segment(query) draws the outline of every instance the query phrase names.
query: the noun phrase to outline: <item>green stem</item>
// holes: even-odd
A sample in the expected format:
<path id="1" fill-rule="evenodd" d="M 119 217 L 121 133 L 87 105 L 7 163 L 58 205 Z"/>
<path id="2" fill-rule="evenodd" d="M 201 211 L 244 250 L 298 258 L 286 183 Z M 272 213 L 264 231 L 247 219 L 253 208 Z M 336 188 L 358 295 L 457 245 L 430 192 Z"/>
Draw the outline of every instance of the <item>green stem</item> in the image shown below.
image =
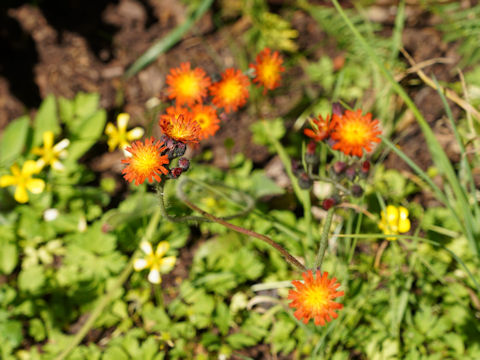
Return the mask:
<path id="1" fill-rule="evenodd" d="M 262 234 L 256 233 L 255 231 L 244 228 L 230 223 L 221 218 L 215 216 L 203 210 L 194 204 L 190 202 L 185 193 L 183 192 L 182 187 L 183 183 L 189 179 L 185 178 L 179 182 L 177 189 L 178 197 L 189 207 L 193 210 L 198 212 L 204 217 L 210 220 L 226 227 L 230 229 L 248 236 L 254 237 L 258 239 L 263 241 L 277 250 L 284 257 L 287 262 L 296 267 L 303 272 L 307 271 L 306 267 L 303 265 L 284 248 L 279 244 L 270 238 Z"/>
<path id="2" fill-rule="evenodd" d="M 105 293 L 91 313 L 90 316 L 79 331 L 75 335 L 71 342 L 56 358 L 56 360 L 64 360 L 80 343 L 93 326 L 98 317 L 101 315 L 105 308 L 111 301 L 113 296 L 119 287 L 127 280 L 133 269 L 133 263 L 136 257 L 138 249 L 131 257 L 128 263 L 111 288 Z M 150 220 L 145 234 L 141 241 L 150 241 L 153 236 L 153 234 L 157 227 L 161 217 L 161 213 L 158 209 L 152 216 Z"/>
<path id="3" fill-rule="evenodd" d="M 321 269 L 328 242 L 328 238 L 333 217 L 334 213 L 334 207 L 332 207 L 328 210 L 323 227 L 319 250 L 317 256 L 315 264 L 315 269 Z"/>

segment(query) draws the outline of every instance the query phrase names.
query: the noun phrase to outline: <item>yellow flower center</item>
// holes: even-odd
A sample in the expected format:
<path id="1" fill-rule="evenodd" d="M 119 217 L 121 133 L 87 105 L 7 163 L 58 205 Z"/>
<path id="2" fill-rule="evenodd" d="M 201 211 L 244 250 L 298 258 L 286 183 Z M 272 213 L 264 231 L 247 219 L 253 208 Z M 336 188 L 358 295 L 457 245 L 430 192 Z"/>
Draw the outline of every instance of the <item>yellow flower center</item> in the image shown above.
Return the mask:
<path id="1" fill-rule="evenodd" d="M 360 121 L 356 120 L 350 120 L 344 124 L 341 130 L 341 135 L 343 140 L 351 144 L 364 144 L 369 139 L 370 129 L 366 124 Z"/>
<path id="2" fill-rule="evenodd" d="M 328 302 L 328 298 L 329 294 L 328 289 L 318 286 L 311 286 L 305 293 L 304 298 L 304 302 L 307 307 L 317 310 L 324 309 Z"/>
<path id="3" fill-rule="evenodd" d="M 259 75 L 265 83 L 271 84 L 275 83 L 278 77 L 279 71 L 278 66 L 274 61 L 268 60 L 261 64 L 261 72 Z"/>
<path id="4" fill-rule="evenodd" d="M 142 150 L 137 152 L 131 161 L 131 165 L 137 172 L 145 174 L 150 173 L 156 166 L 158 162 L 158 154 L 150 148 L 142 148 Z"/>
<path id="5" fill-rule="evenodd" d="M 193 73 L 186 73 L 188 74 L 183 74 L 178 80 L 178 88 L 179 92 L 183 94 L 185 96 L 194 96 L 198 94 L 199 90 L 199 84 L 198 80 Z"/>
<path id="6" fill-rule="evenodd" d="M 220 90 L 221 96 L 227 103 L 229 103 L 236 100 L 237 99 L 242 96 L 242 87 L 240 83 L 235 79 L 229 79 L 224 81 L 222 85 Z"/>

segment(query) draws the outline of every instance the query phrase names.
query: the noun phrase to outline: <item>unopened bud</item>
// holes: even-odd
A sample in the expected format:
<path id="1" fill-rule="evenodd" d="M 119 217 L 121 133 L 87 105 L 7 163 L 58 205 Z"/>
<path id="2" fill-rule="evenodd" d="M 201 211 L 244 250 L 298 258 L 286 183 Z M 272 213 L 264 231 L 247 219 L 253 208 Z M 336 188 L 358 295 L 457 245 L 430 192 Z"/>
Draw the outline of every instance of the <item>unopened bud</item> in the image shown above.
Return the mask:
<path id="1" fill-rule="evenodd" d="M 367 160 L 362 163 L 360 171 L 360 175 L 363 177 L 367 177 L 369 173 L 371 165 L 369 161 Z"/>
<path id="2" fill-rule="evenodd" d="M 333 198 L 327 198 L 323 200 L 322 205 L 322 206 L 324 210 L 328 210 L 334 206 L 336 205 L 336 200 Z"/>
<path id="3" fill-rule="evenodd" d="M 176 158 L 185 154 L 186 150 L 186 144 L 178 141 L 172 153 L 172 158 Z"/>
<path id="4" fill-rule="evenodd" d="M 338 161 L 333 164 L 333 169 L 334 173 L 338 175 L 344 172 L 347 167 L 346 163 L 341 161 Z"/>
<path id="5" fill-rule="evenodd" d="M 362 196 L 364 192 L 362 187 L 360 185 L 356 184 L 354 184 L 351 188 L 352 195 L 355 197 L 360 197 Z"/>
<path id="6" fill-rule="evenodd" d="M 178 165 L 183 171 L 187 171 L 188 170 L 190 165 L 190 161 L 186 158 L 182 158 L 184 157 L 180 158 L 178 162 Z"/>
<path id="7" fill-rule="evenodd" d="M 352 181 L 355 179 L 357 172 L 357 170 L 355 166 L 353 164 L 346 169 L 345 173 L 348 179 Z"/>
<path id="8" fill-rule="evenodd" d="M 291 162 L 291 168 L 294 175 L 298 177 L 303 170 L 300 165 L 299 161 L 292 159 Z"/>
<path id="9" fill-rule="evenodd" d="M 303 172 L 298 175 L 298 183 L 300 187 L 301 188 L 306 190 L 311 188 L 313 184 L 313 182 L 310 178 L 307 173 Z"/>
<path id="10" fill-rule="evenodd" d="M 334 102 L 332 105 L 332 114 L 339 115 L 337 116 L 342 116 L 345 110 L 343 106 L 339 103 L 338 102 Z"/>
<path id="11" fill-rule="evenodd" d="M 170 178 L 172 179 L 176 179 L 182 174 L 183 170 L 182 168 L 178 167 L 176 167 L 170 171 Z"/>

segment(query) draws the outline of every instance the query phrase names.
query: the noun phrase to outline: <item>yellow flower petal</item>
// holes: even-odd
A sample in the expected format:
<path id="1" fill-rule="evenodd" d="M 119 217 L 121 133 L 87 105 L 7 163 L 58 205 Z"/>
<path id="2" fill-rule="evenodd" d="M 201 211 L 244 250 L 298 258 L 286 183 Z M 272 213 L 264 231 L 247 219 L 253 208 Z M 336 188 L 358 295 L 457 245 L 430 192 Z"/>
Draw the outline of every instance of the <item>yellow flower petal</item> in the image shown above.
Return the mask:
<path id="1" fill-rule="evenodd" d="M 150 242 L 146 241 L 142 241 L 139 246 L 140 246 L 141 250 L 146 254 L 149 255 L 153 254 L 153 250 L 151 245 Z"/>
<path id="2" fill-rule="evenodd" d="M 117 131 L 116 127 L 111 123 L 107 123 L 105 130 L 105 134 L 110 136 L 115 134 Z"/>
<path id="3" fill-rule="evenodd" d="M 35 179 L 31 178 L 26 181 L 26 188 L 31 192 L 35 194 L 39 194 L 40 193 L 44 190 L 45 186 L 45 182 L 41 179 Z"/>
<path id="4" fill-rule="evenodd" d="M 51 165 L 53 169 L 58 171 L 62 171 L 66 168 L 65 167 L 60 161 L 56 160 L 51 164 Z"/>
<path id="5" fill-rule="evenodd" d="M 0 187 L 5 187 L 18 184 L 17 183 L 17 177 L 10 175 L 2 175 L 4 176 L 0 177 Z"/>
<path id="6" fill-rule="evenodd" d="M 39 172 L 39 168 L 38 167 L 36 161 L 31 160 L 27 160 L 24 164 L 21 172 L 22 176 L 26 177 L 30 176 Z"/>
<path id="7" fill-rule="evenodd" d="M 54 137 L 54 133 L 51 131 L 45 131 L 43 134 L 43 139 L 44 149 L 51 149 L 53 146 Z"/>
<path id="8" fill-rule="evenodd" d="M 148 279 L 149 281 L 154 284 L 159 284 L 161 283 L 161 279 L 160 274 L 158 269 L 154 268 L 149 272 Z"/>
<path id="9" fill-rule="evenodd" d="M 405 233 L 409 231 L 411 227 L 411 224 L 409 219 L 408 218 L 406 219 L 401 219 L 399 222 L 398 231 L 401 233 Z"/>
<path id="10" fill-rule="evenodd" d="M 135 128 L 127 132 L 127 133 L 126 137 L 128 141 L 131 141 L 139 139 L 144 135 L 144 129 L 140 127 L 135 127 Z"/>
<path id="11" fill-rule="evenodd" d="M 388 224 L 389 223 L 393 223 L 398 221 L 399 213 L 398 208 L 392 205 L 388 205 L 386 211 L 386 216 Z"/>
<path id="12" fill-rule="evenodd" d="M 54 152 L 58 154 L 59 154 L 65 149 L 69 146 L 70 142 L 68 139 L 63 139 L 53 147 Z"/>
<path id="13" fill-rule="evenodd" d="M 125 133 L 126 131 L 128 122 L 130 118 L 130 115 L 126 113 L 120 113 L 117 117 L 117 126 L 120 133 Z"/>
<path id="14" fill-rule="evenodd" d="M 169 250 L 170 246 L 168 242 L 164 241 L 163 241 L 159 243 L 156 249 L 156 253 L 154 254 L 158 257 L 161 257 Z"/>
<path id="15" fill-rule="evenodd" d="M 134 262 L 133 266 L 136 271 L 140 271 L 146 268 L 147 266 L 147 260 L 142 258 L 143 259 L 136 259 Z"/>
<path id="16" fill-rule="evenodd" d="M 166 273 L 170 271 L 174 266 L 176 261 L 176 257 L 174 256 L 169 256 L 171 257 L 166 257 L 162 259 L 161 258 L 160 265 L 160 269 L 159 269 L 161 273 Z"/>
<path id="17" fill-rule="evenodd" d="M 17 164 L 13 164 L 11 167 L 11 171 L 13 176 L 16 177 L 22 176 L 21 175 L 21 171 L 18 165 Z"/>
<path id="18" fill-rule="evenodd" d="M 17 202 L 22 203 L 26 203 L 28 200 L 28 194 L 26 190 L 25 186 L 17 186 L 17 187 L 14 194 L 14 198 Z"/>

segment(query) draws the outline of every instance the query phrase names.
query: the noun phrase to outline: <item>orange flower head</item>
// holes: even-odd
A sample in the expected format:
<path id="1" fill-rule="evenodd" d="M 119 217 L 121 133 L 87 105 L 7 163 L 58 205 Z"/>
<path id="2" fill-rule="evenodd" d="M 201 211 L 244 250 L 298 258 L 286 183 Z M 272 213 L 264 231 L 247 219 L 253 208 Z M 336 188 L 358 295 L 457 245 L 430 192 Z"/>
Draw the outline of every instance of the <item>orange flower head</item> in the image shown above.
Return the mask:
<path id="1" fill-rule="evenodd" d="M 219 81 L 210 86 L 210 92 L 213 97 L 212 102 L 218 107 L 223 107 L 226 113 L 237 110 L 237 109 L 245 104 L 249 96 L 248 88 L 249 84 L 249 80 L 247 76 L 243 74 L 240 70 L 236 70 L 232 68 L 228 68 L 222 75 L 222 80 Z"/>
<path id="2" fill-rule="evenodd" d="M 123 169 L 124 178 L 128 181 L 131 182 L 135 181 L 135 185 L 141 185 L 147 178 L 151 183 L 154 179 L 161 182 L 160 173 L 168 174 L 168 170 L 163 166 L 169 163 L 168 155 L 160 155 L 165 149 L 163 142 L 156 141 L 152 138 L 145 140 L 145 143 L 138 141 L 133 142 L 131 146 L 124 149 L 132 155 L 121 162 L 128 165 Z"/>
<path id="3" fill-rule="evenodd" d="M 271 52 L 270 48 L 266 48 L 257 55 L 256 64 L 250 64 L 249 67 L 255 69 L 255 73 L 256 75 L 253 81 L 259 85 L 263 85 L 264 89 L 263 93 L 265 94 L 268 90 L 274 89 L 280 85 L 281 72 L 282 72 L 286 69 L 282 66 L 283 60 L 277 51 Z"/>
<path id="4" fill-rule="evenodd" d="M 201 131 L 200 127 L 193 119 L 190 113 L 185 113 L 177 116 L 173 115 L 167 116 L 160 119 L 159 124 L 163 133 L 172 139 L 178 141 L 189 144 L 197 143 L 199 139 L 199 135 Z"/>
<path id="5" fill-rule="evenodd" d="M 324 272 L 322 276 L 318 269 L 315 277 L 310 269 L 302 274 L 304 282 L 293 280 L 292 283 L 297 289 L 289 291 L 288 299 L 293 300 L 288 306 L 298 309 L 294 312 L 294 316 L 299 320 L 303 320 L 306 325 L 313 317 L 315 325 L 319 325 L 324 326 L 326 322 L 337 318 L 338 314 L 334 311 L 343 308 L 342 304 L 332 301 L 336 298 L 344 295 L 344 292 L 335 290 L 341 285 L 336 282 L 336 278 L 328 279 L 328 273 Z"/>
<path id="6" fill-rule="evenodd" d="M 211 106 L 201 104 L 197 104 L 192 107 L 193 120 L 199 125 L 200 129 L 199 138 L 201 139 L 205 139 L 215 134 L 219 128 L 219 121 L 216 110 Z"/>
<path id="7" fill-rule="evenodd" d="M 201 102 L 203 97 L 207 97 L 207 89 L 212 82 L 203 69 L 199 68 L 191 69 L 191 65 L 188 61 L 187 63 L 181 63 L 179 68 L 172 68 L 166 78 L 166 82 L 168 86 L 167 92 L 170 99 L 176 99 L 177 104 L 181 105 L 185 104 L 192 105 L 196 102 Z"/>
<path id="8" fill-rule="evenodd" d="M 379 122 L 376 120 L 372 120 L 372 116 L 370 112 L 363 116 L 361 110 L 354 111 L 346 110 L 342 116 L 334 114 L 332 119 L 333 123 L 333 131 L 330 137 L 337 142 L 331 148 L 341 151 L 347 155 L 353 155 L 361 157 L 363 153 L 363 148 L 367 152 L 372 151 L 372 143 L 379 143 L 381 139 L 377 136 L 381 134 L 381 132 L 377 127 Z"/>
<path id="9" fill-rule="evenodd" d="M 330 115 L 327 115 L 325 119 L 320 115 L 318 115 L 318 119 L 311 119 L 310 121 L 313 129 L 304 129 L 304 134 L 318 142 L 322 141 L 328 137 L 329 137 L 332 130 L 332 121 L 330 121 Z"/>

